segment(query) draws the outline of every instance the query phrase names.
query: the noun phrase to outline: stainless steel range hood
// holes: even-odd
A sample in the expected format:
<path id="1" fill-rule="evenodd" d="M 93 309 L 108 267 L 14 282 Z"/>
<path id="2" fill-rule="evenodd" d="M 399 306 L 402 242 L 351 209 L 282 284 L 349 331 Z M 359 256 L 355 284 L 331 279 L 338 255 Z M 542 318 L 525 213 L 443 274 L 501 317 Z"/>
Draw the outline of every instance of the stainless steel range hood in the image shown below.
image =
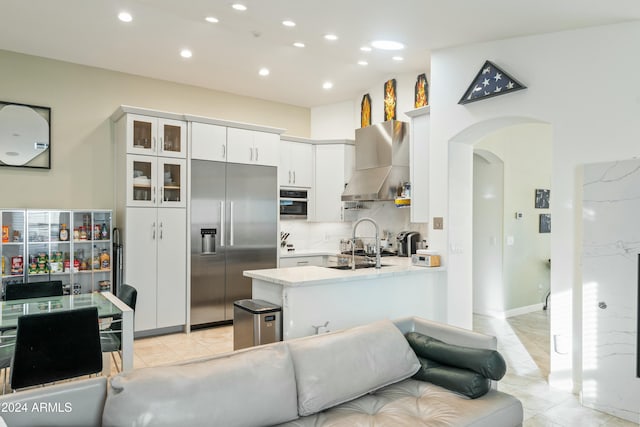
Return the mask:
<path id="1" fill-rule="evenodd" d="M 409 180 L 409 136 L 407 123 L 394 120 L 380 123 L 356 130 L 355 149 L 355 170 L 341 197 L 342 201 L 379 201 L 394 200 L 397 194 L 398 187 Z"/>

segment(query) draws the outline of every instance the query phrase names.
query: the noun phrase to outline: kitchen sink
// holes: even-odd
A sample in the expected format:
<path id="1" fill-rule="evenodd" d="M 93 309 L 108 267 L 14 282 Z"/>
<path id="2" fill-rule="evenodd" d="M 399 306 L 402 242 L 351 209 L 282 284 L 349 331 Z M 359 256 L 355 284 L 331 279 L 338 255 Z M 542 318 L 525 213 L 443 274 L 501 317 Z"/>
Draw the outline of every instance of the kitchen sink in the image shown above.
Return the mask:
<path id="1" fill-rule="evenodd" d="M 325 268 L 329 268 L 341 270 L 350 270 L 353 268 L 349 265 L 337 265 L 333 266 L 328 266 Z M 356 264 L 356 269 L 373 268 L 375 268 L 375 264 Z M 384 267 L 388 265 L 382 264 L 381 267 Z"/>

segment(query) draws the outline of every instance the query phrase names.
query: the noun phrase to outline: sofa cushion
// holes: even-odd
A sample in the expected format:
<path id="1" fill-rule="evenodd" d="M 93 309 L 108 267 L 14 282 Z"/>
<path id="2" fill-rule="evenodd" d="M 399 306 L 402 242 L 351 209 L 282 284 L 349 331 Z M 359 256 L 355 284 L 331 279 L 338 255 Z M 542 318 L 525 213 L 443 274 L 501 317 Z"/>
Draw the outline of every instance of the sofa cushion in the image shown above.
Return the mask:
<path id="1" fill-rule="evenodd" d="M 303 416 L 311 414 L 355 398 L 387 385 L 407 378 L 414 374 L 420 367 L 419 361 L 402 334 L 392 322 L 385 320 L 362 326 L 317 336 L 304 338 L 288 342 L 294 364 L 298 394 L 298 413 Z"/>
<path id="2" fill-rule="evenodd" d="M 513 396 L 494 390 L 477 399 L 471 399 L 427 382 L 408 379 L 380 389 L 375 392 L 318 413 L 279 425 L 278 427 L 414 427 L 418 426 L 493 427 L 506 427 L 521 426 L 523 422 L 523 408 L 521 402 Z"/>
<path id="3" fill-rule="evenodd" d="M 464 369 L 443 365 L 433 361 L 419 357 L 421 368 L 412 378 L 423 381 L 427 381 L 472 398 L 477 398 L 487 393 L 491 387 L 491 381 L 482 375 L 467 369 Z"/>
<path id="4" fill-rule="evenodd" d="M 495 350 L 475 348 L 450 344 L 428 336 L 415 332 L 410 332 L 405 335 L 411 347 L 416 353 L 420 357 L 435 361 L 453 367 L 468 369 L 478 373 L 489 379 L 500 380 L 506 372 L 506 362 L 499 352 Z"/>
<path id="5" fill-rule="evenodd" d="M 120 374 L 111 379 L 104 410 L 103 426 L 194 426 L 205 425 L 230 427 L 243 426 L 272 425 L 297 418 L 297 402 L 294 372 L 288 347 L 283 342 L 272 345 L 249 349 L 209 360 L 181 365 L 138 369 L 131 372 Z"/>

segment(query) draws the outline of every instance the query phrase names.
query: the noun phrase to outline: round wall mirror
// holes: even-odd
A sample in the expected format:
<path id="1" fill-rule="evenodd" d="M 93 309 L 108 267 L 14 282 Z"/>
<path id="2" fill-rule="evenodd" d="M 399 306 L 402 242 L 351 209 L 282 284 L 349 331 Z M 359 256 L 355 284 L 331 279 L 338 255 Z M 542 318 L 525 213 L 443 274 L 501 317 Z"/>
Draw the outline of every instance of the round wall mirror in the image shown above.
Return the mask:
<path id="1" fill-rule="evenodd" d="M 12 103 L 0 102 L 0 166 L 43 168 L 50 169 L 50 154 L 51 150 L 50 131 L 50 122 L 51 108 Z"/>

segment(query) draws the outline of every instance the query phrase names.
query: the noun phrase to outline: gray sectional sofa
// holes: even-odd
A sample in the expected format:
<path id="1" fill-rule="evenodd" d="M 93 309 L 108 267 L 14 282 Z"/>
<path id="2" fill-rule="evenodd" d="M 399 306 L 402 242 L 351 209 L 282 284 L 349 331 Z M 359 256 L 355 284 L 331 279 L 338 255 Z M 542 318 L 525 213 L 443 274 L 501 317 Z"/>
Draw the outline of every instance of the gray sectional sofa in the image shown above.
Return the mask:
<path id="1" fill-rule="evenodd" d="M 0 415 L 9 427 L 30 426 L 218 426 L 222 427 L 245 426 L 387 426 L 391 427 L 424 425 L 497 427 L 523 425 L 522 403 L 514 397 L 497 391 L 495 381 L 489 393 L 473 399 L 432 384 L 410 378 L 420 369 L 420 362 L 402 334 L 415 331 L 455 345 L 486 349 L 496 349 L 496 338 L 413 317 L 393 322 L 381 321 L 350 329 L 251 348 L 207 359 L 176 365 L 139 369 L 107 379 L 103 377 L 81 380 L 14 393 L 0 397 Z"/>

